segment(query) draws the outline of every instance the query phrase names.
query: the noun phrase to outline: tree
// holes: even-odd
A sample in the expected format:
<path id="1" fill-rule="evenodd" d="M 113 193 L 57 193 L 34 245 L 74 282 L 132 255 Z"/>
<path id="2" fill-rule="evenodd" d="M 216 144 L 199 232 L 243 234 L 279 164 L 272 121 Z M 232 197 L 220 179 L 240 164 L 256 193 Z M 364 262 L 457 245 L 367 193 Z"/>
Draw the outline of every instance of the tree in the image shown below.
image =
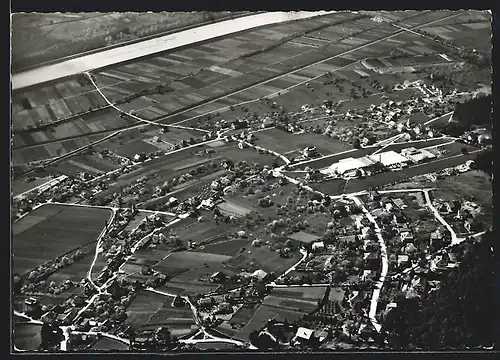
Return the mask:
<path id="1" fill-rule="evenodd" d="M 463 155 L 467 155 L 469 152 L 467 147 L 463 147 L 461 148 L 461 152 Z"/>
<path id="2" fill-rule="evenodd" d="M 353 144 L 354 148 L 359 149 L 361 146 L 361 142 L 359 138 L 355 138 L 353 141 Z"/>

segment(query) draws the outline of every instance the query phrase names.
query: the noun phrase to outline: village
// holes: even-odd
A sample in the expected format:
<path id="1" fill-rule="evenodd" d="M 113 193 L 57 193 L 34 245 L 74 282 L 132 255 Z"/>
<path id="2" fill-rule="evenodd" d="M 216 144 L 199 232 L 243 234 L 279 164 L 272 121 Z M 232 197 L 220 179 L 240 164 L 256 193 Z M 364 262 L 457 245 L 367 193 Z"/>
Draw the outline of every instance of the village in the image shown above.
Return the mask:
<path id="1" fill-rule="evenodd" d="M 404 31 L 405 14 L 395 21 L 364 14 L 353 17 L 353 38 L 378 28 L 419 48 L 419 54 L 404 53 L 385 37 L 365 44 L 380 51 L 363 50 L 363 45 L 346 51 L 361 52 L 349 63 L 335 55 L 308 76 L 289 74 L 295 83 L 285 86 L 279 77 L 268 85 L 252 85 L 247 90 L 231 87 L 229 97 L 252 90 L 251 100 L 211 100 L 189 115 L 173 114 L 147 120 L 139 101 L 175 93 L 178 89 L 141 90 L 125 97 L 111 91 L 107 71 L 87 71 L 77 76 L 82 88 L 92 87 L 106 104 L 88 112 L 116 112 L 112 121 L 122 127 L 111 134 L 49 157 L 34 155 L 17 168 L 11 207 L 13 242 L 13 307 L 16 327 L 27 329 L 15 344 L 18 349 L 31 346 L 50 351 L 127 350 L 139 351 L 286 350 L 391 350 L 391 333 L 386 329 L 393 313 L 413 299 L 423 301 L 437 292 L 457 272 L 469 252 L 492 228 L 491 170 L 485 164 L 492 151 L 492 125 L 482 119 L 469 122 L 465 108 L 481 105 L 491 97 L 491 88 L 476 80 L 467 86 L 453 79 L 437 81 L 436 67 L 449 69 L 451 75 L 464 71 L 481 71 L 473 63 L 480 55 L 465 59 L 420 32 Z M 465 15 L 461 12 L 427 20 L 431 13 L 413 14 L 422 25 Z M 291 37 L 280 46 L 305 47 Z M 195 71 L 189 86 L 203 89 Z M 236 70 L 227 70 L 225 76 L 244 76 Z M 313 29 L 316 41 L 326 41 Z M 22 145 L 29 151 L 39 145 Z M 270 92 L 274 85 L 284 90 Z M 269 52 L 281 50 L 270 45 Z"/>

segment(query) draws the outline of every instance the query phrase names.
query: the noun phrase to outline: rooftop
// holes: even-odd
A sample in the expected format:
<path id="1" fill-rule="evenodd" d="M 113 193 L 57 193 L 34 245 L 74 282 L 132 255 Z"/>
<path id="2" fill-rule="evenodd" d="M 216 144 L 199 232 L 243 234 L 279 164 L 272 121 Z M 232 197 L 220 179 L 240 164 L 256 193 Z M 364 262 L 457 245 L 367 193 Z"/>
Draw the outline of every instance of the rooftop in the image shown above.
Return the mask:
<path id="1" fill-rule="evenodd" d="M 313 330 L 302 327 L 299 327 L 296 334 L 296 337 L 304 339 L 309 340 L 313 334 Z"/>
<path id="2" fill-rule="evenodd" d="M 338 162 L 333 164 L 328 168 L 323 170 L 322 172 L 327 173 L 333 173 L 334 171 L 338 171 L 338 173 L 342 174 L 349 171 L 362 168 L 367 167 L 374 164 L 373 160 L 367 157 L 360 158 L 349 158 L 343 159 Z"/>
<path id="3" fill-rule="evenodd" d="M 392 151 L 382 152 L 381 153 L 374 155 L 370 155 L 369 158 L 373 160 L 375 162 L 379 161 L 385 166 L 389 166 L 403 163 L 408 162 L 408 159 L 394 151 L 390 150 Z"/>
<path id="4" fill-rule="evenodd" d="M 288 236 L 290 239 L 298 241 L 305 243 L 311 243 L 316 241 L 320 239 L 320 238 L 321 237 L 301 231 L 300 232 L 294 233 Z"/>

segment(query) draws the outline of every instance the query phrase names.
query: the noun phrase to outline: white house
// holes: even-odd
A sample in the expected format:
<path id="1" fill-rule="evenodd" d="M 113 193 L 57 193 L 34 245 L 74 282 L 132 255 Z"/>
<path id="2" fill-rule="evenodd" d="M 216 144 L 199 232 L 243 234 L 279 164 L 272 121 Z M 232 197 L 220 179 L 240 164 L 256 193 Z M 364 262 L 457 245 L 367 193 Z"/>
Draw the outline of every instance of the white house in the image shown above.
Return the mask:
<path id="1" fill-rule="evenodd" d="M 324 242 L 320 241 L 321 242 L 316 242 L 312 243 L 312 251 L 320 251 L 324 250 L 325 247 Z"/>

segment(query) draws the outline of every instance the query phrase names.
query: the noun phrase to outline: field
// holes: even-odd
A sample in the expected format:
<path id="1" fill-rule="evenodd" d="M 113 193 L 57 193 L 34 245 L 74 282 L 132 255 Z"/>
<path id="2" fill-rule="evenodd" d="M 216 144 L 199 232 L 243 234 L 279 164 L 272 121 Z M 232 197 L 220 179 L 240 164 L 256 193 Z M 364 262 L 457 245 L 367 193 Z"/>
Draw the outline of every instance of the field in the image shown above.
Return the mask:
<path id="1" fill-rule="evenodd" d="M 191 310 L 187 307 L 176 308 L 172 306 L 174 298 L 146 291 L 141 291 L 134 299 L 127 309 L 127 323 L 131 324 L 135 327 L 145 329 L 153 327 L 165 326 L 175 328 L 190 328 L 195 322 Z"/>
<path id="2" fill-rule="evenodd" d="M 102 336 L 91 348 L 92 350 L 103 351 L 114 351 L 127 350 L 130 348 L 129 347 L 122 343 L 118 341 L 111 339 L 103 337 Z"/>
<path id="3" fill-rule="evenodd" d="M 357 158 L 370 155 L 380 148 L 371 146 L 366 148 L 356 149 L 336 155 L 329 156 L 315 160 L 310 161 L 306 163 L 297 165 L 291 165 L 292 170 L 302 170 L 308 167 L 316 169 L 321 169 L 326 168 L 335 163 L 341 160 L 349 158 Z M 409 143 L 408 142 L 402 143 L 394 143 L 386 147 L 383 151 L 394 151 L 399 152 L 404 149 L 411 147 L 418 149 L 433 147 L 442 144 L 446 144 L 452 141 L 448 138 L 434 138 L 436 139 L 421 140 Z"/>
<path id="4" fill-rule="evenodd" d="M 302 300 L 317 301 L 323 298 L 325 294 L 326 287 L 293 287 L 289 288 L 274 288 L 271 293 L 272 295 L 289 298 Z"/>
<path id="5" fill-rule="evenodd" d="M 227 273 L 222 264 L 225 261 L 230 258 L 230 256 L 207 253 L 183 251 L 173 253 L 155 265 L 154 268 L 162 273 L 174 275 L 166 284 L 159 287 L 159 290 L 176 294 L 203 294 L 214 290 L 219 286 L 208 282 L 208 278 L 217 271 L 222 270 Z"/>
<path id="6" fill-rule="evenodd" d="M 107 69 L 95 75 L 98 84 L 111 100 L 125 97 L 142 89 L 155 87 L 158 81 L 168 82 L 171 89 L 167 93 L 139 97 L 122 106 L 125 111 L 134 109 L 137 115 L 145 119 L 161 119 L 162 123 L 175 123 L 181 121 L 187 125 L 195 125 L 202 120 L 200 115 L 228 110 L 229 105 L 256 100 L 269 95 L 284 95 L 287 89 L 301 87 L 326 73 L 365 58 L 383 54 L 404 43 L 411 47 L 426 41 L 408 32 L 372 44 L 370 43 L 394 34 L 397 29 L 387 24 L 380 25 L 368 19 L 358 19 L 342 24 L 355 14 L 338 13 L 317 19 L 310 19 L 247 32 L 183 50 Z M 58 141 L 73 136 L 89 135 L 131 126 L 137 122 L 119 118 L 116 111 L 109 109 L 101 109 L 88 114 L 77 114 L 72 118 L 52 127 L 52 130 L 40 130 L 17 134 L 14 138 L 23 136 L 23 140 L 15 140 L 14 148 L 38 144 L 43 141 Z M 354 30 L 353 38 L 336 42 L 337 37 L 320 48 L 313 48 L 290 41 L 259 54 L 255 54 L 244 59 L 233 58 L 254 52 L 256 42 L 264 46 L 297 31 L 312 31 L 330 21 L 332 25 L 320 30 L 337 32 L 347 28 Z M 23 110 L 24 94 L 14 94 L 19 99 L 14 111 L 13 123 L 23 124 L 44 119 L 48 97 L 57 103 L 69 96 L 87 96 L 80 94 L 93 91 L 84 85 L 74 84 L 77 80 L 69 79 L 64 82 L 73 82 L 75 95 L 52 95 L 56 91 L 43 88 L 28 91 L 28 93 L 38 91 L 39 95 L 29 95 L 38 106 L 31 110 Z M 450 15 L 445 13 L 431 16 L 427 14 L 405 14 L 401 16 L 412 17 L 413 24 L 422 24 L 434 19 Z M 23 111 L 33 114 L 33 120 L 24 120 L 23 115 Z M 165 73 L 165 64 L 169 65 L 168 70 L 170 74 Z M 281 84 L 272 84 L 276 80 L 280 80 Z M 60 84 L 47 85 L 55 88 Z M 233 94 L 236 88 L 239 92 Z"/>
<path id="7" fill-rule="evenodd" d="M 309 313 L 313 311 L 317 308 L 317 301 L 311 301 L 292 299 L 285 297 L 275 296 L 269 295 L 264 299 L 263 304 L 269 307 L 275 307 L 281 309 L 285 309 L 299 312 L 304 313 Z"/>
<path id="8" fill-rule="evenodd" d="M 13 137 L 14 141 L 14 144 L 12 152 L 12 161 L 15 166 L 23 165 L 39 161 L 51 159 L 67 154 L 69 152 L 84 148 L 93 143 L 100 140 L 109 135 L 108 133 L 103 135 L 96 135 L 79 137 L 58 142 L 48 141 L 44 141 L 45 144 L 39 145 L 31 145 L 15 147 L 16 139 L 19 140 L 20 138 L 16 136 Z"/>
<path id="9" fill-rule="evenodd" d="M 41 329 L 41 325 L 31 324 L 15 324 L 13 329 L 15 334 L 13 337 L 15 346 L 20 350 L 32 351 L 36 351 L 41 343 L 41 337 L 40 333 Z"/>
<path id="10" fill-rule="evenodd" d="M 237 272 L 244 270 L 245 271 L 252 272 L 259 269 L 262 269 L 268 273 L 273 272 L 279 275 L 299 260 L 300 255 L 297 251 L 291 258 L 281 258 L 277 252 L 268 249 L 268 248 L 264 246 L 262 247 L 252 247 L 242 252 L 229 260 L 225 261 L 225 265 Z"/>
<path id="11" fill-rule="evenodd" d="M 59 58 L 116 44 L 159 33 L 226 17 L 232 13 L 226 12 L 184 12 L 164 13 L 113 13 L 109 14 L 93 13 L 72 13 L 42 14 L 38 13 L 16 14 L 12 17 L 13 36 L 12 41 L 13 65 L 15 69 L 27 67 Z"/>
<path id="12" fill-rule="evenodd" d="M 318 152 L 322 155 L 328 155 L 339 152 L 352 149 L 352 146 L 344 142 L 338 140 L 334 140 L 324 136 L 312 133 L 310 133 L 299 135 L 295 135 L 276 129 L 258 133 L 256 145 L 275 151 L 282 154 L 298 150 L 301 150 L 308 146 L 315 145 Z"/>
<path id="13" fill-rule="evenodd" d="M 235 348 L 235 345 L 230 343 L 222 342 L 217 342 L 213 341 L 215 342 L 203 343 L 197 343 L 194 348 L 198 350 L 230 350 Z"/>
<path id="14" fill-rule="evenodd" d="M 420 165 L 413 166 L 399 171 L 387 173 L 383 173 L 372 176 L 365 179 L 358 179 L 350 180 L 346 188 L 345 192 L 349 193 L 364 190 L 385 186 L 394 183 L 404 181 L 412 177 L 438 171 L 445 168 L 457 166 L 463 164 L 468 160 L 472 160 L 477 156 L 477 152 L 475 153 L 471 153 L 467 155 L 456 155 L 437 159 L 433 161 Z"/>
<path id="15" fill-rule="evenodd" d="M 45 183 L 50 181 L 52 177 L 48 176 L 44 176 L 46 177 L 40 177 L 30 182 L 25 182 L 24 179 L 14 179 L 11 181 L 11 185 L 12 191 L 13 196 L 16 196 L 32 189 Z"/>
<path id="16" fill-rule="evenodd" d="M 422 30 L 431 34 L 436 35 L 446 40 L 450 40 L 459 45 L 468 46 L 472 47 L 486 56 L 490 57 L 492 48 L 491 37 L 492 29 L 491 20 L 491 15 L 484 11 L 467 11 L 467 12 L 453 19 L 440 21 L 428 27 L 423 27 Z"/>
<path id="17" fill-rule="evenodd" d="M 14 272 L 22 273 L 32 269 L 52 259 L 95 241 L 102 230 L 105 221 L 111 214 L 110 210 L 95 208 L 84 208 L 80 207 L 48 204 L 40 207 L 17 222 L 13 226 L 13 249 L 14 255 L 13 266 Z"/>
<path id="18" fill-rule="evenodd" d="M 269 320 L 274 319 L 278 321 L 282 321 L 286 319 L 290 322 L 296 321 L 303 315 L 302 313 L 264 305 L 260 305 L 251 318 L 245 325 L 245 326 L 238 330 L 233 337 L 234 339 L 248 340 L 250 333 L 255 330 L 259 330 L 265 326 Z"/>

